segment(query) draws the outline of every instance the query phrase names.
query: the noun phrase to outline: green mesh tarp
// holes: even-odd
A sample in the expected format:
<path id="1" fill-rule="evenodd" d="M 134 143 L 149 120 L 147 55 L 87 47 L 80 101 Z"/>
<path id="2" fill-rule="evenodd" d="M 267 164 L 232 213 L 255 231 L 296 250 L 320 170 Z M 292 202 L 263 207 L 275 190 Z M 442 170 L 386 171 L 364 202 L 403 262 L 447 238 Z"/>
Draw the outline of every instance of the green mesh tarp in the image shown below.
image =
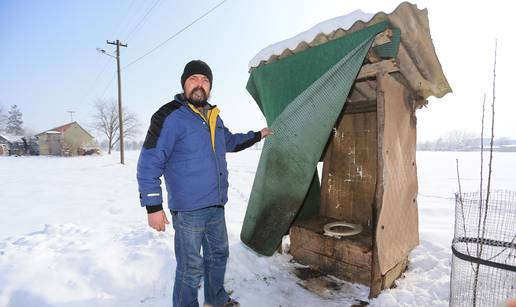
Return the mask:
<path id="1" fill-rule="evenodd" d="M 274 135 L 266 139 L 262 152 L 249 201 L 241 234 L 241 240 L 252 249 L 263 255 L 272 255 L 295 219 L 302 219 L 319 213 L 320 186 L 316 168 L 328 139 L 358 73 L 376 35 L 387 28 L 388 22 L 382 22 L 323 44 L 260 67 L 251 72 L 247 87 L 266 118 L 268 126 L 274 131 Z M 391 43 L 378 49 L 382 57 L 391 57 L 397 53 L 398 39 L 393 39 Z"/>

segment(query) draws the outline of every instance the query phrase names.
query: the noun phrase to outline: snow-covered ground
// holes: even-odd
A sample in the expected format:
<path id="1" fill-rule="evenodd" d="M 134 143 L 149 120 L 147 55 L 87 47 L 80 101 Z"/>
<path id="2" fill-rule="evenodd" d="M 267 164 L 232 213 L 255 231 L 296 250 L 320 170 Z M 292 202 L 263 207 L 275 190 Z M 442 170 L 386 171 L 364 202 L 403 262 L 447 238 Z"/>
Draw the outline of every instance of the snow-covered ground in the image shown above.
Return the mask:
<path id="1" fill-rule="evenodd" d="M 118 155 L 69 158 L 37 157 L 0 157 L 0 306 L 38 307 L 53 306 L 73 307 L 82 306 L 170 306 L 175 263 L 172 246 L 173 232 L 170 226 L 164 234 L 148 229 L 145 210 L 139 207 L 135 171 L 138 152 L 127 152 L 125 166 L 118 165 Z M 384 291 L 377 299 L 370 301 L 373 306 L 447 306 L 449 292 L 450 244 L 453 235 L 454 213 L 453 193 L 457 190 L 455 159 L 459 158 L 463 191 L 478 190 L 479 153 L 431 152 L 418 152 L 420 232 L 421 244 L 411 253 L 409 268 L 394 289 Z M 290 255 L 258 256 L 240 242 L 239 235 L 260 152 L 255 150 L 248 150 L 240 153 L 228 155 L 230 178 L 229 202 L 226 211 L 230 245 L 230 255 L 226 284 L 243 306 L 347 306 L 359 300 L 367 301 L 368 288 L 348 283 L 328 300 L 299 287 Z M 516 153 L 495 153 L 494 166 L 494 187 L 514 190 L 516 186 Z"/>

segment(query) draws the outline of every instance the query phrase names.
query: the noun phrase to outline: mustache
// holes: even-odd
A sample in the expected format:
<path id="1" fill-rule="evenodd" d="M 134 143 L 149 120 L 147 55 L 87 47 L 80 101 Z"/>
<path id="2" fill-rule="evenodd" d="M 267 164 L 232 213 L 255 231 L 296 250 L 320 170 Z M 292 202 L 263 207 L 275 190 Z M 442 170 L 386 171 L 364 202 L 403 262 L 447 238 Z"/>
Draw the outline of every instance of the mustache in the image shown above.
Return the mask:
<path id="1" fill-rule="evenodd" d="M 196 91 L 200 90 L 205 98 L 206 96 L 207 98 L 207 94 L 205 90 L 203 89 L 205 88 L 203 88 L 199 86 L 200 87 L 197 87 L 191 90 L 190 95 L 191 97 Z"/>
<path id="2" fill-rule="evenodd" d="M 199 87 L 195 87 L 197 88 L 192 89 L 187 96 L 187 100 L 195 106 L 197 107 L 201 107 L 207 104 L 208 96 L 208 95 L 204 89 L 205 88 Z M 197 97 L 199 98 L 194 98 L 194 95 L 199 96 Z M 202 96 L 202 97 L 198 97 L 200 96 Z"/>

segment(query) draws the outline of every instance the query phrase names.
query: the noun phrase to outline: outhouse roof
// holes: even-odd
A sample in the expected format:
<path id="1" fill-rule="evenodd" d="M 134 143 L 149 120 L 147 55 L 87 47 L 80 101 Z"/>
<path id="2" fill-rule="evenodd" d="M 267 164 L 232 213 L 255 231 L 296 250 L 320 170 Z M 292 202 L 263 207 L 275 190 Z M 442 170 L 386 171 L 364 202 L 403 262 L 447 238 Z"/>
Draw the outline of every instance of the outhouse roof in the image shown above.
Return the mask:
<path id="1" fill-rule="evenodd" d="M 401 73 L 408 82 L 411 88 L 420 96 L 426 99 L 430 96 L 441 97 L 452 91 L 443 71 L 434 49 L 429 27 L 428 13 L 427 9 L 420 9 L 414 4 L 403 2 L 391 13 L 379 12 L 374 15 L 357 10 L 347 15 L 335 18 L 319 23 L 308 30 L 293 37 L 268 46 L 259 52 L 248 64 L 251 71 L 256 68 L 276 61 L 339 38 L 378 23 L 385 21 L 389 22 L 392 26 L 399 29 L 401 33 L 401 40 L 397 57 Z"/>

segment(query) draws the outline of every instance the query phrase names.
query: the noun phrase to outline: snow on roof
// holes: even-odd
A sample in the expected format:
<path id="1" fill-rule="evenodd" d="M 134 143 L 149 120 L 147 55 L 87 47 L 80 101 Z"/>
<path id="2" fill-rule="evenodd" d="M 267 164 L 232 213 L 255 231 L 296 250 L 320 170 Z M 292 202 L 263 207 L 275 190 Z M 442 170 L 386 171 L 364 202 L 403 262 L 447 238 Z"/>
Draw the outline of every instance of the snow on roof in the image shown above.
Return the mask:
<path id="1" fill-rule="evenodd" d="M 417 97 L 424 98 L 417 100 L 417 109 L 427 104 L 427 97 L 434 96 L 439 98 L 452 91 L 443 71 L 435 50 L 430 32 L 428 13 L 428 9 L 419 9 L 417 5 L 402 1 L 394 11 L 387 13 L 380 11 L 373 15 L 357 10 L 347 15 L 325 21 L 290 39 L 272 45 L 259 52 L 249 63 L 250 74 L 254 68 L 269 64 L 305 50 L 344 36 L 351 33 L 380 22 L 387 22 L 394 28 L 399 29 L 403 43 L 398 45 L 399 49 L 396 58 L 401 74 L 407 82 L 408 87 L 412 89 Z"/>
<path id="2" fill-rule="evenodd" d="M 51 129 L 37 134 L 36 136 L 43 134 L 50 133 L 50 134 L 57 133 L 63 133 L 71 127 L 75 122 L 68 123 L 64 125 L 57 127 Z"/>
<path id="3" fill-rule="evenodd" d="M 23 135 L 15 135 L 7 134 L 3 134 L 1 135 L 0 136 L 2 137 L 9 142 L 14 142 L 21 141 L 21 139 L 25 136 Z"/>
<path id="4" fill-rule="evenodd" d="M 327 20 L 312 27 L 312 28 L 293 37 L 273 44 L 263 49 L 249 62 L 248 67 L 249 69 L 259 66 L 261 61 L 267 61 L 271 56 L 281 54 L 286 49 L 294 50 L 301 42 L 311 42 L 318 34 L 323 33 L 328 36 L 333 31 L 340 28 L 347 29 L 351 27 L 355 22 L 360 20 L 367 23 L 374 15 L 369 13 L 364 13 L 362 10 L 358 9 L 346 15 Z"/>
<path id="5" fill-rule="evenodd" d="M 48 134 L 61 134 L 61 132 L 57 131 L 50 130 L 50 131 L 43 132 L 43 133 Z"/>

